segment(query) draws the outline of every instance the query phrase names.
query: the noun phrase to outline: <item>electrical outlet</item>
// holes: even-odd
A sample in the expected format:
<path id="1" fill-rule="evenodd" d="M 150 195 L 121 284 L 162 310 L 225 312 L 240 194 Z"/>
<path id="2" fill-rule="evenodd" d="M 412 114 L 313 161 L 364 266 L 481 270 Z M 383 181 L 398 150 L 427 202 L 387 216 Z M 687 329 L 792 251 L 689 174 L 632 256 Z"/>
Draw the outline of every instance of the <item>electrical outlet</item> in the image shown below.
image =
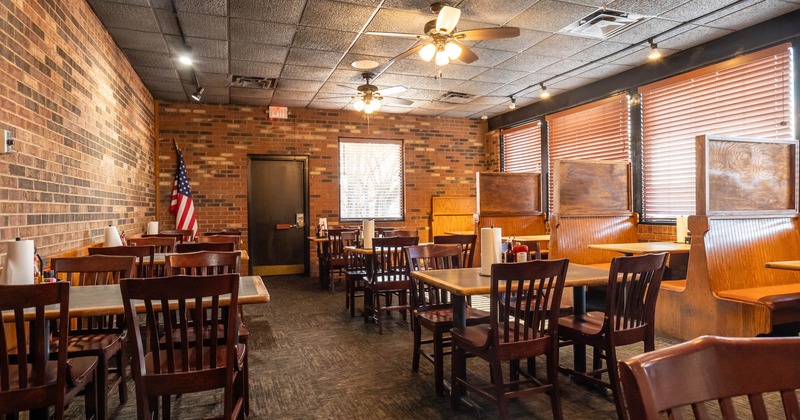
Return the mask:
<path id="1" fill-rule="evenodd" d="M 12 147 L 14 143 L 14 141 L 12 138 L 12 132 L 8 130 L 4 130 L 3 143 L 3 152 L 4 154 L 8 154 L 12 153 Z"/>

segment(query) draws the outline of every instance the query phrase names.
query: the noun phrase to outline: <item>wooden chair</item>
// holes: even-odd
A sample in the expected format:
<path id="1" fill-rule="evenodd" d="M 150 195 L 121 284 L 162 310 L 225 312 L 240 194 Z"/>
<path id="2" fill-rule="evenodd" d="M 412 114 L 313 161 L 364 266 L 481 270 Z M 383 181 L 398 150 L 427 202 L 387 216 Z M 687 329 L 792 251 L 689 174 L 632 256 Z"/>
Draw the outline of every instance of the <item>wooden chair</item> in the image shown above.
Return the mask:
<path id="1" fill-rule="evenodd" d="M 85 396 L 85 417 L 89 419 L 96 417 L 97 393 L 94 380 L 98 357 L 76 357 L 68 360 L 67 347 L 63 345 L 56 350 L 55 359 L 46 351 L 50 333 L 45 315 L 46 305 L 60 305 L 58 320 L 61 325 L 69 325 L 69 284 L 65 282 L 44 284 L 7 286 L 0 284 L 0 313 L 11 315 L 0 322 L 0 417 L 17 418 L 15 413 L 31 410 L 31 418 L 49 418 L 48 407 L 54 406 L 54 420 L 64 419 L 64 407 L 81 391 Z M 57 331 L 58 342 L 65 342 L 69 340 L 67 327 Z M 20 369 L 20 360 L 25 360 L 24 368 Z M 22 316 L 23 311 L 29 312 L 31 316 Z"/>
<path id="2" fill-rule="evenodd" d="M 384 237 L 418 237 L 418 230 L 386 230 L 382 232 Z"/>
<path id="3" fill-rule="evenodd" d="M 477 239 L 477 235 L 473 234 L 471 235 L 446 235 L 434 236 L 433 240 L 434 244 L 460 244 L 463 254 L 462 263 L 462 267 L 473 268 L 473 258 Z"/>
<path id="4" fill-rule="evenodd" d="M 412 360 L 412 371 L 418 372 L 420 356 L 434 364 L 434 380 L 436 396 L 444 395 L 444 355 L 450 353 L 445 351 L 450 344 L 449 332 L 454 325 L 451 299 L 448 291 L 416 280 L 410 273 L 414 271 L 460 268 L 463 256 L 460 244 L 428 244 L 430 245 L 412 246 L 406 248 L 408 276 L 411 280 L 411 300 L 414 340 Z M 466 317 L 467 325 L 475 325 L 489 322 L 489 316 L 487 312 L 467 307 Z M 422 339 L 422 327 L 432 332 L 432 339 Z M 432 353 L 425 350 L 422 345 L 432 345 Z"/>
<path id="5" fill-rule="evenodd" d="M 214 231 L 207 231 L 203 233 L 203 236 L 226 235 L 236 235 L 241 236 L 243 232 L 239 229 L 233 228 L 221 228 L 221 229 Z"/>
<path id="6" fill-rule="evenodd" d="M 175 249 L 176 239 L 171 236 L 164 237 L 154 236 L 146 236 L 139 238 L 132 238 L 128 239 L 129 245 L 140 246 L 144 246 L 151 245 L 155 247 L 155 253 L 173 253 Z"/>
<path id="7" fill-rule="evenodd" d="M 196 243 L 180 243 L 175 245 L 175 253 L 186 253 L 204 251 L 227 252 L 232 252 L 235 248 L 235 244 L 230 242 L 221 242 L 217 243 L 211 242 L 200 242 Z"/>
<path id="8" fill-rule="evenodd" d="M 223 389 L 223 419 L 241 418 L 244 407 L 245 366 L 246 347 L 237 337 L 237 316 L 204 317 L 202 312 L 207 311 L 217 314 L 235 314 L 237 310 L 239 278 L 235 273 L 209 276 L 174 276 L 146 279 L 124 279 L 120 285 L 129 330 L 133 336 L 135 345 L 132 373 L 136 385 L 137 413 L 140 420 L 157 418 L 158 397 L 162 398 L 163 419 L 170 419 L 170 396 L 217 389 Z M 204 318 L 207 335 L 197 333 L 198 324 L 190 321 Z M 178 309 L 178 319 L 173 319 L 169 305 L 163 305 L 168 300 L 173 301 Z M 142 318 L 136 314 L 137 301 L 143 301 L 147 313 Z M 176 334 L 159 335 L 160 326 Z M 228 311 L 223 311 L 221 305 L 224 299 L 229 301 Z M 206 308 L 200 301 L 206 298 Z M 147 336 L 146 341 L 142 335 L 142 330 Z M 183 338 L 175 341 L 174 336 Z"/>
<path id="9" fill-rule="evenodd" d="M 226 274 L 238 274 L 240 265 L 240 252 L 227 252 L 201 251 L 192 253 L 172 254 L 166 256 L 166 272 L 168 276 L 179 275 L 197 275 L 204 276 Z M 245 414 L 249 414 L 249 365 L 247 356 L 245 356 L 243 369 Z M 239 342 L 246 345 L 249 338 L 249 331 L 242 321 L 244 317 L 243 308 L 240 307 L 238 333 Z M 180 340 L 179 336 L 174 339 Z"/>
<path id="10" fill-rule="evenodd" d="M 136 257 L 137 273 L 135 277 L 140 278 L 144 278 L 151 277 L 154 270 L 154 259 L 155 247 L 151 245 L 142 245 L 140 246 L 129 246 L 107 247 L 88 248 L 89 255 L 107 255 L 130 256 Z"/>
<path id="11" fill-rule="evenodd" d="M 568 264 L 568 259 L 558 259 L 491 265 L 490 322 L 485 324 L 452 329 L 452 378 L 451 407 L 458 408 L 464 388 L 498 406 L 500 418 L 508 418 L 508 400 L 531 394 L 544 392 L 549 395 L 554 418 L 562 419 L 558 387 L 558 341 L 557 337 L 558 313 L 547 309 L 559 305 L 565 281 Z M 466 372 L 466 357 L 468 353 L 489 362 L 493 382 L 487 386 L 480 386 L 467 381 Z M 544 382 L 519 369 L 519 360 L 531 358 L 539 355 L 545 355 L 547 359 L 547 378 Z M 516 300 L 512 305 L 509 290 L 516 290 L 517 294 L 535 298 Z M 505 382 L 502 365 L 505 360 L 509 362 L 509 381 Z M 501 300 L 505 300 L 506 311 L 499 310 Z M 522 314 L 530 314 L 528 320 L 521 322 Z"/>
<path id="12" fill-rule="evenodd" d="M 410 289 L 410 281 L 407 275 L 405 247 L 417 245 L 419 237 L 413 237 L 399 237 L 377 238 L 372 239 L 373 249 L 373 273 L 366 286 L 365 295 L 365 314 L 377 315 L 377 321 L 379 328 L 379 333 L 382 334 L 382 319 L 387 311 L 394 310 L 401 311 L 406 320 L 406 311 L 410 311 L 410 306 L 408 302 L 408 296 Z M 398 294 L 398 303 L 393 306 L 391 297 Z M 380 297 L 385 297 L 386 303 L 385 307 L 380 304 Z"/>
<path id="13" fill-rule="evenodd" d="M 234 245 L 234 249 L 238 251 L 241 240 L 241 236 L 235 235 L 213 235 L 209 236 L 201 236 L 198 240 L 198 242 L 203 243 L 231 243 Z"/>
<path id="14" fill-rule="evenodd" d="M 721 418 L 727 420 L 742 418 L 768 419 L 765 403 L 765 393 L 779 393 L 785 418 L 800 418 L 797 393 L 800 386 L 800 338 L 740 338 L 703 336 L 690 341 L 637 356 L 619 363 L 619 372 L 627 413 L 629 419 L 653 420 L 664 418 L 660 413 L 665 413 L 670 418 L 681 418 L 681 413 L 693 412 L 695 418 Z M 741 400 L 749 402 L 750 414 L 735 411 L 733 399 L 742 396 Z"/>
<path id="15" fill-rule="evenodd" d="M 98 358 L 97 377 L 98 398 L 97 407 L 98 420 L 106 418 L 109 395 L 118 387 L 120 405 L 127 402 L 127 382 L 126 369 L 128 357 L 126 350 L 127 335 L 123 317 L 120 315 L 77 318 L 66 324 L 59 324 L 58 328 L 69 328 L 69 339 L 67 343 L 68 357 L 94 356 Z M 137 272 L 136 265 L 136 258 L 132 256 L 93 255 L 84 257 L 64 258 L 52 258 L 51 266 L 57 278 L 68 281 L 75 287 L 93 286 L 108 284 L 117 284 L 121 278 L 134 277 Z M 60 348 L 65 342 L 52 342 L 52 348 Z M 114 374 L 113 380 L 108 379 L 110 372 Z M 116 363 L 111 366 L 112 359 Z"/>
<path id="16" fill-rule="evenodd" d="M 624 419 L 623 409 L 617 373 L 616 347 L 643 342 L 645 353 L 655 349 L 655 309 L 660 285 L 665 267 L 667 252 L 626 257 L 617 257 L 612 260 L 607 288 L 604 312 L 589 312 L 585 314 L 563 317 L 558 320 L 559 325 L 558 336 L 567 342 L 563 344 L 584 344 L 594 348 L 593 363 L 593 370 L 589 372 L 579 372 L 565 368 L 561 369 L 590 383 L 611 389 L 619 418 Z M 602 382 L 602 373 L 608 374 L 608 382 Z M 601 367 L 605 358 L 607 367 Z"/>
<path id="17" fill-rule="evenodd" d="M 334 291 L 334 277 L 335 273 L 340 279 L 344 273 L 345 265 L 344 246 L 355 245 L 355 232 L 342 229 L 332 229 L 334 228 L 328 230 L 329 246 L 329 278 L 330 280 L 329 285 L 330 290 Z M 354 235 L 347 235 L 347 241 L 344 240 L 342 234 L 348 232 L 352 232 Z"/>
<path id="18" fill-rule="evenodd" d="M 344 252 L 345 264 L 345 282 L 346 286 L 345 307 L 350 309 L 351 318 L 355 316 L 355 301 L 357 297 L 363 297 L 363 293 L 366 287 L 367 277 L 367 260 L 364 255 L 350 252 Z M 357 232 L 353 231 L 342 232 L 342 240 L 355 243 Z"/>

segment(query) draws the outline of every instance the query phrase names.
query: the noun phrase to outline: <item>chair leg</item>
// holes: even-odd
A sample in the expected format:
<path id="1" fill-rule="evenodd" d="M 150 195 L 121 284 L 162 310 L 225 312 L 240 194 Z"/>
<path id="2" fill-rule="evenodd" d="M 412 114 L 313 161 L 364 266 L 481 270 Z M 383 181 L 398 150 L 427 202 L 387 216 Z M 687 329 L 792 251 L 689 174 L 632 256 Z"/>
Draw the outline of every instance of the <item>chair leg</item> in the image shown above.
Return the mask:
<path id="1" fill-rule="evenodd" d="M 413 331 L 413 344 L 412 367 L 412 372 L 418 372 L 419 368 L 419 363 L 421 347 L 421 328 L 418 322 L 416 322 Z"/>
<path id="2" fill-rule="evenodd" d="M 550 354 L 546 354 L 547 372 L 548 383 L 552 384 L 552 390 L 548 392 L 550 397 L 554 420 L 561 420 L 563 416 L 561 409 L 558 376 L 558 348 L 557 344 Z"/>
<path id="3" fill-rule="evenodd" d="M 606 352 L 606 359 L 608 370 L 608 375 L 612 393 L 615 404 L 618 417 L 621 420 L 625 420 L 625 417 L 619 384 L 617 369 L 616 370 L 617 362 L 615 347 L 611 345 Z"/>
<path id="4" fill-rule="evenodd" d="M 463 351 L 453 341 L 451 348 L 451 393 L 450 402 L 451 408 L 455 409 L 459 408 L 462 391 L 462 386 L 459 381 L 465 378 L 466 366 Z"/>
<path id="5" fill-rule="evenodd" d="M 117 352 L 117 359 L 116 363 L 117 367 L 117 374 L 120 378 L 120 382 L 118 386 L 120 404 L 124 404 L 128 401 L 127 388 L 127 361 L 128 357 L 126 349 L 127 343 L 126 339 L 122 344 L 122 346 L 119 352 Z"/>
<path id="6" fill-rule="evenodd" d="M 109 370 L 108 366 L 109 362 L 105 355 L 101 355 L 98 359 L 96 381 L 95 387 L 98 391 L 96 420 L 102 420 L 106 419 L 108 395 L 109 394 L 108 385 L 108 380 Z"/>
<path id="7" fill-rule="evenodd" d="M 443 333 L 440 331 L 434 331 L 433 341 L 434 363 L 434 370 L 435 392 L 438 397 L 444 395 L 443 365 L 444 359 L 444 344 Z"/>
<path id="8" fill-rule="evenodd" d="M 494 389 L 493 393 L 498 407 L 499 415 L 501 419 L 509 419 L 508 406 L 508 400 L 505 394 L 504 382 L 502 368 L 502 364 L 499 359 L 491 360 L 492 369 L 495 383 L 494 384 Z M 517 371 L 519 367 L 517 359 Z"/>
<path id="9" fill-rule="evenodd" d="M 93 380 L 88 383 L 87 384 L 84 390 L 85 416 L 86 419 L 100 419 L 98 410 L 99 401 L 106 399 L 106 393 L 105 388 L 99 387 L 98 378 L 99 380 L 99 371 L 96 369 Z M 62 406 L 61 411 L 62 419 L 63 415 L 64 409 Z M 56 407 L 56 413 L 58 413 L 58 407 Z M 58 414 L 54 418 L 59 419 Z"/>

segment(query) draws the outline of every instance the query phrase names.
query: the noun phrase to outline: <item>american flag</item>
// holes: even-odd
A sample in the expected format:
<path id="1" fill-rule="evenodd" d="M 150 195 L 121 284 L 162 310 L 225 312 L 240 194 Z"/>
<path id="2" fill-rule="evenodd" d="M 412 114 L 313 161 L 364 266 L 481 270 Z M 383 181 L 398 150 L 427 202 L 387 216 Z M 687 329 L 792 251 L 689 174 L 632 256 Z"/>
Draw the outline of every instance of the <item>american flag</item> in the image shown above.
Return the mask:
<path id="1" fill-rule="evenodd" d="M 198 226 L 194 210 L 193 201 L 185 166 L 181 151 L 177 149 L 177 166 L 173 188 L 170 212 L 176 216 L 176 229 L 190 229 L 195 232 L 195 236 L 198 230 Z"/>

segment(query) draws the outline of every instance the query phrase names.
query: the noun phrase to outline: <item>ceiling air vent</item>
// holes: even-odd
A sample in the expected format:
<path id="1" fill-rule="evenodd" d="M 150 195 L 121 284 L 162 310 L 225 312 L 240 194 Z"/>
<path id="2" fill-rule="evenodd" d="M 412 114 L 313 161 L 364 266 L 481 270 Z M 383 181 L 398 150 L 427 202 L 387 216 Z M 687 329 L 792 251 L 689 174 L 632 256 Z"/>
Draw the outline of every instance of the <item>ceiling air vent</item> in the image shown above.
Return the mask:
<path id="1" fill-rule="evenodd" d="M 234 75 L 232 78 L 231 86 L 236 87 L 250 88 L 259 89 L 263 89 L 267 90 L 271 89 L 275 89 L 277 82 L 276 78 L 267 78 L 250 76 L 246 76 Z"/>
<path id="2" fill-rule="evenodd" d="M 453 104 L 461 104 L 466 103 L 472 100 L 476 96 L 470 94 L 457 92 L 447 91 L 442 97 L 438 99 L 438 102 L 441 102 Z"/>
<path id="3" fill-rule="evenodd" d="M 650 17 L 648 16 L 625 12 L 601 8 L 568 26 L 558 32 L 566 34 L 597 39 L 605 39 L 629 27 Z"/>

